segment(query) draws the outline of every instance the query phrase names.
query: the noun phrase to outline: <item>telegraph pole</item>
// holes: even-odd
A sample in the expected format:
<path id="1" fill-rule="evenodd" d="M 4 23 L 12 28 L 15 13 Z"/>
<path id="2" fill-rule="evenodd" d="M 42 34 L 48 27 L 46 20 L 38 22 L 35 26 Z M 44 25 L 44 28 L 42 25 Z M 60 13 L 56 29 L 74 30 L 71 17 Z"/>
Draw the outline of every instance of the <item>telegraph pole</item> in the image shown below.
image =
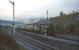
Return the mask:
<path id="1" fill-rule="evenodd" d="M 10 0 L 8 1 L 12 4 L 13 8 L 13 21 L 12 26 L 13 24 L 13 30 L 14 36 L 15 38 L 15 2 L 14 1 L 10 1 Z"/>
<path id="2" fill-rule="evenodd" d="M 47 20 L 48 18 L 48 9 L 46 13 L 47 13 Z"/>

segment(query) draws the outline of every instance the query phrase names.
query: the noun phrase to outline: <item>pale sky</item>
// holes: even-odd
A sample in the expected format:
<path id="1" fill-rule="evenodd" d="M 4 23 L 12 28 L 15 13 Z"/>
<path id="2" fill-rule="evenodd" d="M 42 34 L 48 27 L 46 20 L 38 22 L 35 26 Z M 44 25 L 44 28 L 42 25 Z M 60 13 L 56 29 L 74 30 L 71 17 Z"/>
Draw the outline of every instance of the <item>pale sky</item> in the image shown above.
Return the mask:
<path id="1" fill-rule="evenodd" d="M 51 17 L 59 15 L 59 12 L 62 11 L 66 13 L 68 13 L 74 10 L 75 11 L 79 10 L 79 5 L 78 7 L 79 3 L 79 0 L 14 0 L 15 1 L 15 14 L 16 18 L 22 18 L 35 17 L 33 18 L 38 17 L 42 17 L 40 16 L 46 17 L 46 10 L 48 10 L 49 14 L 48 16 Z M 9 0 L 0 0 L 0 19 L 4 19 L 11 20 L 12 18 L 12 6 L 9 2 Z M 14 1 L 12 0 L 10 0 L 12 1 Z"/>

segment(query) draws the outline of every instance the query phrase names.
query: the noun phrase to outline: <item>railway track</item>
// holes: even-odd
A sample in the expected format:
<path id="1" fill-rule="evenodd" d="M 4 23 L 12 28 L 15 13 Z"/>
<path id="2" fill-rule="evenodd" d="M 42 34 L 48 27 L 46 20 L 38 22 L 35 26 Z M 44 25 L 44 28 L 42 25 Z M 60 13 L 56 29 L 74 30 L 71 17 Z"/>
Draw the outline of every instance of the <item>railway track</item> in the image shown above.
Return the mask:
<path id="1" fill-rule="evenodd" d="M 30 38 L 23 35 L 19 33 L 16 33 L 16 36 L 26 42 L 27 41 L 35 46 L 36 46 L 43 50 L 59 50 L 59 49 L 54 47 L 41 42 Z"/>
<path id="2" fill-rule="evenodd" d="M 43 50 L 52 50 L 51 48 L 57 49 L 56 50 L 78 50 L 79 49 L 79 43 L 75 41 L 67 40 L 67 39 L 63 39 L 63 38 L 57 38 L 57 37 L 49 37 L 49 36 L 43 36 L 43 35 L 39 35 L 39 34 L 33 34 L 34 33 L 26 32 L 21 30 L 20 31 L 17 31 L 19 33 L 16 35 L 21 36 L 20 39 L 22 38 L 23 39 L 24 38 L 25 39 L 26 38 L 26 41 L 28 41 L 29 43 L 32 43 L 33 45 L 38 46 L 39 48 L 42 48 Z M 30 40 L 29 42 L 28 40 Z M 40 47 L 40 46 L 42 46 Z M 45 48 L 45 49 L 44 49 Z M 50 48 L 50 49 L 49 49 Z"/>

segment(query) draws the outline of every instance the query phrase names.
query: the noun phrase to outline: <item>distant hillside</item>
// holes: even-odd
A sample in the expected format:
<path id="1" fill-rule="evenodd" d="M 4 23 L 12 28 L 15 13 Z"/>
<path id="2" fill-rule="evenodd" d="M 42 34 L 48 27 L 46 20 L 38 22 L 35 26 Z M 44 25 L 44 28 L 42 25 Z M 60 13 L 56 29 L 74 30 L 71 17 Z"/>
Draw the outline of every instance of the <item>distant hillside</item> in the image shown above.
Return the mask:
<path id="1" fill-rule="evenodd" d="M 52 20 L 52 25 L 55 27 L 52 29 L 55 29 L 55 32 L 65 34 L 72 34 L 70 35 L 78 33 L 77 34 L 79 35 L 79 33 L 76 32 L 78 32 L 79 26 L 78 28 L 79 24 L 79 12 L 74 12 L 74 13 L 66 15 L 56 16 L 58 17 L 50 18 L 51 22 Z M 73 32 L 69 30 L 74 29 L 73 31 L 75 32 Z M 73 28 L 73 27 L 74 27 L 75 28 Z"/>
<path id="2" fill-rule="evenodd" d="M 50 19 L 54 25 L 59 25 L 64 26 L 65 24 L 65 26 L 73 23 L 77 21 L 78 19 L 79 21 L 79 13 L 77 12 L 75 13 L 74 13 L 66 15 L 62 15 L 57 17 L 51 18 Z"/>

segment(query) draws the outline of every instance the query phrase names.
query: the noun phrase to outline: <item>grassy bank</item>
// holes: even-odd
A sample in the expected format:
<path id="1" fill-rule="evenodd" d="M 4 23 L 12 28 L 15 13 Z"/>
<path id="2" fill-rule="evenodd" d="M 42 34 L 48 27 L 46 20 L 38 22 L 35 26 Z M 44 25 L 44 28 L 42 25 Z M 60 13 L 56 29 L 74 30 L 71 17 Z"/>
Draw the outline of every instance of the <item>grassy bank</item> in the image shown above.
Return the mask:
<path id="1" fill-rule="evenodd" d="M 24 48 L 18 44 L 16 43 L 15 39 L 10 36 L 9 33 L 10 33 L 8 29 L 12 27 L 6 26 L 0 26 L 0 50 L 24 50 Z"/>

